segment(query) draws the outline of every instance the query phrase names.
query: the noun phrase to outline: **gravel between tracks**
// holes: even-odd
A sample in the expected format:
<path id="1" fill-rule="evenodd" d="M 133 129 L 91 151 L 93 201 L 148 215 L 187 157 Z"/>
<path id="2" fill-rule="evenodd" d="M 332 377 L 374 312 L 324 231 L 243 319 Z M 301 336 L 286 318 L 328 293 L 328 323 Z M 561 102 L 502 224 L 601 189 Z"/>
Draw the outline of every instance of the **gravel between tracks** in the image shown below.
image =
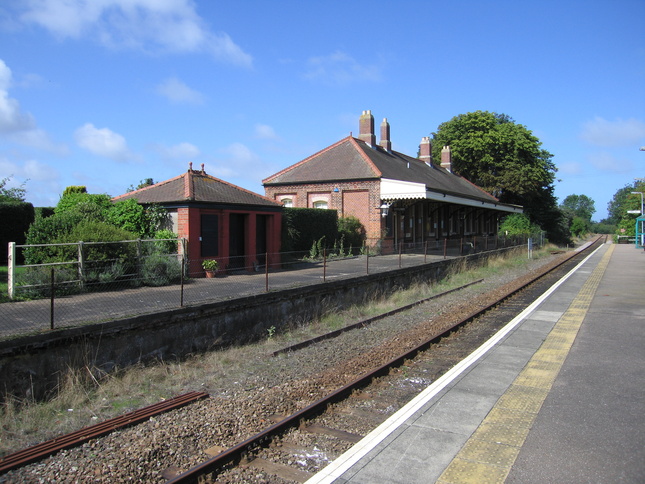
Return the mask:
<path id="1" fill-rule="evenodd" d="M 211 393 L 210 398 L 154 418 L 147 422 L 89 442 L 77 448 L 61 452 L 45 460 L 0 476 L 1 482 L 164 482 L 163 472 L 169 468 L 185 470 L 207 459 L 206 450 L 215 446 L 227 448 L 270 426 L 272 416 L 291 414 L 370 369 L 419 344 L 428 334 L 448 325 L 500 293 L 528 278 L 542 266 L 555 264 L 563 255 L 551 255 L 487 277 L 485 281 L 376 322 L 363 329 L 351 331 L 335 338 L 292 353 L 271 358 L 270 353 L 286 343 L 280 337 L 273 338 L 264 343 L 236 349 L 245 364 L 218 373 L 216 379 L 208 379 L 206 383 L 192 382 L 187 390 L 201 390 Z"/>

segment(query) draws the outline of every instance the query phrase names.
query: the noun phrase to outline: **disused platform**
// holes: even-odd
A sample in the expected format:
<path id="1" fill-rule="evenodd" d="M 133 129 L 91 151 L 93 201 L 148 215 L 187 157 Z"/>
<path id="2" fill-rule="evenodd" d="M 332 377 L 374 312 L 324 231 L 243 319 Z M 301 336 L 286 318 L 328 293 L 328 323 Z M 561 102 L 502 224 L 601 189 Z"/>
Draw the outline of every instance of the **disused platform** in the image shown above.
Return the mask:
<path id="1" fill-rule="evenodd" d="M 490 340 L 330 465 L 310 479 L 308 483 L 364 484 L 383 483 L 462 483 L 645 482 L 645 252 L 630 245 L 604 244 Z"/>

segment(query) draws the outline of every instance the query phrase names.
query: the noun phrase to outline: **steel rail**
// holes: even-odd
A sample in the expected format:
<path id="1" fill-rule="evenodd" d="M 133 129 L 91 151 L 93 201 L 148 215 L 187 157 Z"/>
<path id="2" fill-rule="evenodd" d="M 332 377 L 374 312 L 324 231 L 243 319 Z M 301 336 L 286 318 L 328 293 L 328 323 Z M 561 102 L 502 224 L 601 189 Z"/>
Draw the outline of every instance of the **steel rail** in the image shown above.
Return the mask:
<path id="1" fill-rule="evenodd" d="M 184 472 L 166 481 L 166 484 L 189 483 L 199 484 L 201 477 L 207 474 L 214 473 L 228 466 L 236 465 L 246 457 L 253 450 L 267 445 L 273 438 L 283 434 L 293 428 L 300 427 L 303 420 L 316 416 L 324 412 L 328 406 L 346 398 L 355 390 L 363 387 L 370 383 L 373 379 L 386 374 L 393 368 L 400 366 L 407 360 L 412 358 L 429 347 L 435 342 L 466 324 L 556 269 L 575 257 L 595 246 L 603 237 L 599 237 L 579 252 L 573 252 L 553 267 L 548 270 L 533 277 L 521 286 L 510 291 L 492 303 L 473 312 L 447 329 L 433 335 L 427 340 L 419 345 L 379 367 L 364 374 L 355 380 L 347 384 L 261 432 Z"/>
<path id="2" fill-rule="evenodd" d="M 208 397 L 207 393 L 193 391 L 125 414 L 62 436 L 48 441 L 43 442 L 0 458 L 0 474 L 8 471 L 43 459 L 61 450 L 78 446 L 92 439 L 103 436 L 116 430 L 137 424 L 148 419 L 153 416 L 184 406 L 200 399 Z"/>

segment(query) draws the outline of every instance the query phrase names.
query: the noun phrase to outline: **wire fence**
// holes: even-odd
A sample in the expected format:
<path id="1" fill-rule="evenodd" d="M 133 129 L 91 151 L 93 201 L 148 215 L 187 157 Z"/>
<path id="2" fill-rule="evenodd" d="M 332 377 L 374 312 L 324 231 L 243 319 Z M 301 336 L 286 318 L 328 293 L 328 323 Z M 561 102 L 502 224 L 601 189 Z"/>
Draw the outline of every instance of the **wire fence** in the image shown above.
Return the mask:
<path id="1" fill-rule="evenodd" d="M 106 251 L 87 251 L 88 247 L 74 248 L 80 256 L 65 262 L 14 266 L 10 301 L 0 304 L 0 339 L 61 328 L 109 321 L 183 307 L 231 299 L 273 291 L 416 266 L 443 259 L 520 245 L 537 246 L 544 242 L 541 237 L 485 237 L 481 236 L 419 243 L 402 243 L 379 252 L 365 247 L 359 250 L 313 248 L 309 251 L 255 254 L 236 257 L 218 258 L 218 271 L 208 275 L 203 268 L 203 259 L 191 259 L 185 256 L 182 240 L 156 241 L 124 241 L 137 244 L 135 248 L 126 244 L 126 255 L 117 252 L 119 257 L 97 257 L 96 253 L 105 255 Z M 29 250 L 35 246 L 15 246 L 14 250 Z M 169 246 L 176 249 L 172 252 L 165 252 Z M 50 246 L 47 250 L 61 250 Z"/>

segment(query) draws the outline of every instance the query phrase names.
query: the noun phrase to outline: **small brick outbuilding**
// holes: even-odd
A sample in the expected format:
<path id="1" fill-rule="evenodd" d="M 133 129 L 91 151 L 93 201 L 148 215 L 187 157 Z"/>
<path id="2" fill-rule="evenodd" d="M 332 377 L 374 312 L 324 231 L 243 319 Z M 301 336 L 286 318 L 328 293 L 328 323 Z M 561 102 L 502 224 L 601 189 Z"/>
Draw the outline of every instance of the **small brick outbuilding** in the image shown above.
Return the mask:
<path id="1" fill-rule="evenodd" d="M 201 273 L 201 260 L 206 259 L 218 259 L 221 267 L 230 270 L 240 269 L 253 270 L 267 263 L 273 264 L 278 262 L 281 239 L 282 204 L 207 174 L 203 164 L 201 170 L 193 170 L 191 162 L 188 171 L 174 178 L 115 197 L 113 202 L 133 198 L 143 205 L 158 204 L 168 211 L 171 221 L 171 230 L 187 241 L 187 255 L 190 261 L 190 272 L 193 276 Z"/>
<path id="2" fill-rule="evenodd" d="M 386 118 L 381 125 L 381 141 L 377 145 L 374 130 L 374 119 L 370 111 L 364 111 L 359 120 L 359 137 L 355 138 L 351 135 L 307 158 L 263 180 L 266 196 L 285 206 L 334 209 L 338 211 L 339 217 L 356 216 L 365 228 L 368 246 L 380 246 L 384 249 L 403 243 L 414 244 L 473 235 L 494 235 L 497 231 L 500 219 L 510 213 L 522 213 L 522 207 L 500 203 L 499 200 L 462 177 L 452 173 L 450 147 L 443 147 L 441 166 L 432 163 L 430 137 L 422 138 L 418 159 L 392 150 L 390 138 L 390 126 Z"/>

